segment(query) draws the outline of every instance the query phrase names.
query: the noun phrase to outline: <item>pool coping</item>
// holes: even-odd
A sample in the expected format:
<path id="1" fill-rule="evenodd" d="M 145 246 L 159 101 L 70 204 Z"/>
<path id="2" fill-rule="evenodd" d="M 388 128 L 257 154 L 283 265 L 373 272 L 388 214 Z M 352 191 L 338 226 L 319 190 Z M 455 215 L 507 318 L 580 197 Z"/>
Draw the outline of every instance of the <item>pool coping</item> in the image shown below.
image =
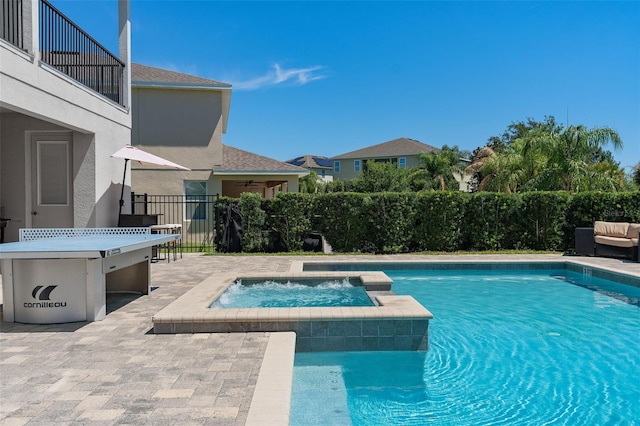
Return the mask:
<path id="1" fill-rule="evenodd" d="M 295 332 L 278 332 L 270 334 L 263 360 L 245 424 L 247 426 L 280 425 L 289 425 L 290 416 L 291 392 L 292 392 L 296 337 Z"/>
<path id="2" fill-rule="evenodd" d="M 302 272 L 316 272 L 320 270 L 304 271 L 304 265 L 380 265 L 382 269 L 389 269 L 388 265 L 398 266 L 390 269 L 405 269 L 408 265 L 412 269 L 417 269 L 423 265 L 440 265 L 442 268 L 432 268 L 442 270 L 451 270 L 455 267 L 465 266 L 474 269 L 488 270 L 495 269 L 510 269 L 503 266 L 507 265 L 513 268 L 517 265 L 528 265 L 532 266 L 543 265 L 548 267 L 542 269 L 553 269 L 551 263 L 576 272 L 584 272 L 585 270 L 579 268 L 587 268 L 595 273 L 600 277 L 610 279 L 631 285 L 637 286 L 636 279 L 640 277 L 640 263 L 637 271 L 615 269 L 606 265 L 595 264 L 589 260 L 598 258 L 573 258 L 560 257 L 553 259 L 491 259 L 479 261 L 467 259 L 463 260 L 445 259 L 436 258 L 415 260 L 371 260 L 367 259 L 354 261 L 350 260 L 341 260 L 337 261 L 321 260 L 292 261 L 291 271 Z M 338 272 L 348 272 L 348 270 Z"/>

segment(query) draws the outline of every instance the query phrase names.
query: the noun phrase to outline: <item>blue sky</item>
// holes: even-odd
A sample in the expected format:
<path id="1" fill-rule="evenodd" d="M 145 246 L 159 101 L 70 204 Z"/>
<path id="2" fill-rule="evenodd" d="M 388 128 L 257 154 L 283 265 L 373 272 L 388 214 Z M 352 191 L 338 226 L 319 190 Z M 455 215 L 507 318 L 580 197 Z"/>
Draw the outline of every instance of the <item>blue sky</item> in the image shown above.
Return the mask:
<path id="1" fill-rule="evenodd" d="M 511 122 L 554 115 L 559 123 L 592 127 L 609 126 L 621 134 L 625 150 L 613 153 L 622 166 L 634 166 L 640 158 L 640 2 L 551 2 L 415 2 L 243 1 L 154 1 L 132 0 L 132 61 L 234 84 L 230 115 L 224 143 L 283 161 L 304 154 L 332 156 L 400 137 L 412 138 L 437 147 L 447 144 L 470 150 L 484 145 L 490 136 L 501 134 Z M 117 2 L 52 0 L 54 5 L 117 54 Z"/>

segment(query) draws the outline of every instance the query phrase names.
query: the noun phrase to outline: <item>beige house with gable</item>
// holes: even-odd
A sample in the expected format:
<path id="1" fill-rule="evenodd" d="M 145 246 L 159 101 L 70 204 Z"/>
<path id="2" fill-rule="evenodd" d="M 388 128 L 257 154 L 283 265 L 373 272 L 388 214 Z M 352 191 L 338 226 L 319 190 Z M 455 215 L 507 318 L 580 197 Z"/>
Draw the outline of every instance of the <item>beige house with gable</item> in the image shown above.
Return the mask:
<path id="1" fill-rule="evenodd" d="M 367 162 L 371 161 L 378 162 L 391 162 L 401 168 L 411 168 L 420 165 L 420 161 L 419 154 L 424 152 L 428 153 L 441 151 L 437 148 L 432 146 L 410 138 L 399 138 L 393 140 L 360 149 L 336 156 L 332 157 L 333 167 L 333 176 L 335 180 L 350 180 L 355 178 L 365 169 Z M 460 185 L 460 190 L 466 192 L 470 192 L 469 183 L 472 176 L 471 174 L 464 172 L 462 174 L 454 173 L 454 177 Z"/>
<path id="2" fill-rule="evenodd" d="M 307 174 L 308 170 L 222 144 L 222 135 L 227 132 L 232 85 L 213 80 L 134 63 L 132 67 L 132 145 L 192 169 L 187 171 L 132 164 L 132 191 L 138 193 L 197 196 L 218 194 L 224 196 L 237 197 L 244 192 L 257 193 L 268 199 L 280 191 L 298 192 L 298 178 Z"/>
<path id="3" fill-rule="evenodd" d="M 396 164 L 401 168 L 410 168 L 421 164 L 418 155 L 423 152 L 437 152 L 439 149 L 427 144 L 408 138 L 400 138 L 345 153 L 331 158 L 333 165 L 333 176 L 335 180 L 349 180 L 354 178 L 360 174 L 364 169 L 368 161 L 383 162 L 390 162 Z"/>

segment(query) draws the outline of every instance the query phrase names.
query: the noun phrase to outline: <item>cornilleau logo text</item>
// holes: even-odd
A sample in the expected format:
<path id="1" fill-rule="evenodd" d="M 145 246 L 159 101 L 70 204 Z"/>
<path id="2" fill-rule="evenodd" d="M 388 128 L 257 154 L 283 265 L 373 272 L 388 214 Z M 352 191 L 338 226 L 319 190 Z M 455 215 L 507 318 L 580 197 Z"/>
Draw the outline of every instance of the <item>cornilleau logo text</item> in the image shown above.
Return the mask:
<path id="1" fill-rule="evenodd" d="M 53 308 L 66 307 L 67 303 L 65 302 L 50 302 L 50 297 L 51 293 L 57 286 L 55 285 L 51 285 L 46 287 L 42 286 L 37 286 L 33 289 L 32 294 L 33 299 L 40 301 L 38 302 L 25 302 L 24 305 L 25 308 Z"/>

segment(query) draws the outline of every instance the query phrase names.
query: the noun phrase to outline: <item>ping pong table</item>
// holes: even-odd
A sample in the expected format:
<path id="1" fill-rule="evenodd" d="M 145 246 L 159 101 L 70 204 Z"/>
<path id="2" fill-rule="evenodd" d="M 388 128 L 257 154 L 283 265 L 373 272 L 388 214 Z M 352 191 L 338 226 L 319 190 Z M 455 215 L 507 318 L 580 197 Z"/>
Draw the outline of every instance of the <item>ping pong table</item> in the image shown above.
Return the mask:
<path id="1" fill-rule="evenodd" d="M 19 241 L 0 245 L 0 264 L 2 273 L 4 321 L 43 324 L 103 320 L 106 315 L 106 292 L 135 292 L 148 295 L 150 288 L 150 264 L 152 247 L 181 240 L 180 234 L 152 234 L 147 226 L 131 228 L 40 228 L 20 229 Z"/>

